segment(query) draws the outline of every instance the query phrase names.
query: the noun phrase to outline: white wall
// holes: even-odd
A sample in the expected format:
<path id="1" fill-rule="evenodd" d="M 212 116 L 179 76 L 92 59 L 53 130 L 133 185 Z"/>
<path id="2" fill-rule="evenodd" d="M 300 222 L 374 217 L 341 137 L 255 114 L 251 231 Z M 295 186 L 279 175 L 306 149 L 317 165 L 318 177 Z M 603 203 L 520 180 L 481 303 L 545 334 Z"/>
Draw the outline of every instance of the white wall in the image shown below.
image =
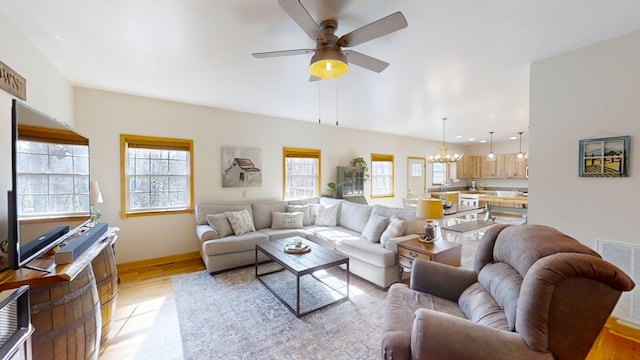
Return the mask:
<path id="1" fill-rule="evenodd" d="M 27 99 L 26 104 L 54 118 L 73 126 L 73 88 L 49 62 L 44 58 L 42 54 L 29 43 L 24 36 L 11 25 L 4 16 L 0 14 L 0 60 L 26 79 Z M 5 239 L 7 235 L 7 191 L 11 189 L 11 100 L 15 97 L 0 89 L 0 150 L 0 200 L 0 239 Z"/>
<path id="2" fill-rule="evenodd" d="M 554 226 L 595 249 L 595 239 L 602 239 L 640 245 L 637 226 L 640 200 L 640 148 L 637 140 L 640 135 L 640 60 L 640 31 L 554 57 L 533 63 L 531 67 L 530 113 L 530 151 L 529 162 L 531 170 L 529 181 L 529 222 Z M 582 178 L 578 176 L 578 145 L 580 139 L 616 135 L 631 135 L 630 178 Z"/>
<path id="3" fill-rule="evenodd" d="M 83 88 L 75 88 L 76 128 L 91 138 L 91 165 L 92 179 L 98 180 L 105 202 L 100 205 L 104 221 L 121 228 L 116 254 L 118 263 L 179 254 L 198 250 L 198 242 L 194 233 L 195 219 L 193 214 L 147 216 L 124 219 L 120 217 L 120 176 L 119 135 L 126 134 L 194 139 L 195 202 L 235 202 L 282 199 L 282 150 L 283 146 L 321 149 L 321 176 L 322 192 L 326 191 L 326 184 L 336 180 L 336 166 L 349 164 L 352 158 L 360 156 L 370 160 L 370 153 L 394 154 L 395 158 L 395 198 L 375 200 L 379 204 L 402 207 L 401 199 L 406 193 L 406 165 L 408 156 L 423 156 L 432 149 L 438 149 L 438 143 L 412 138 L 357 131 L 340 127 L 295 121 L 205 107 Z M 257 147 L 262 149 L 263 179 L 262 187 L 250 188 L 222 188 L 221 146 L 236 146 Z M 370 201 L 370 182 L 366 182 L 365 193 Z M 242 198 L 242 191 L 247 191 L 247 199 Z"/>

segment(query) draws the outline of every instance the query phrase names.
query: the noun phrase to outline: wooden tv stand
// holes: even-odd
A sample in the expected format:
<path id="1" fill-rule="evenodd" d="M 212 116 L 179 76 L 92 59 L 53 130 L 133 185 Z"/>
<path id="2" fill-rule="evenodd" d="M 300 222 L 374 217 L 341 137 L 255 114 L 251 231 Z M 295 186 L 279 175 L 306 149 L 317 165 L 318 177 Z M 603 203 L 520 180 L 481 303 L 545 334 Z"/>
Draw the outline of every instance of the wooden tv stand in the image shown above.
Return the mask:
<path id="1" fill-rule="evenodd" d="M 97 359 L 101 338 L 102 322 L 101 307 L 96 280 L 93 270 L 92 261 L 105 250 L 109 250 L 113 262 L 113 247 L 117 239 L 119 228 L 110 226 L 103 235 L 73 262 L 62 265 L 56 265 L 54 255 L 43 256 L 30 262 L 28 266 L 46 271 L 35 270 L 24 267 L 17 270 L 6 270 L 0 273 L 0 291 L 26 285 L 30 286 L 30 293 L 32 320 L 35 331 L 32 337 L 33 359 L 44 359 L 57 360 L 71 357 L 75 359 Z M 74 354 L 67 354 L 65 349 L 56 348 L 55 341 L 68 341 L 65 329 L 69 329 L 69 334 L 73 328 L 83 328 L 87 337 L 84 344 L 78 344 L 81 350 Z"/>

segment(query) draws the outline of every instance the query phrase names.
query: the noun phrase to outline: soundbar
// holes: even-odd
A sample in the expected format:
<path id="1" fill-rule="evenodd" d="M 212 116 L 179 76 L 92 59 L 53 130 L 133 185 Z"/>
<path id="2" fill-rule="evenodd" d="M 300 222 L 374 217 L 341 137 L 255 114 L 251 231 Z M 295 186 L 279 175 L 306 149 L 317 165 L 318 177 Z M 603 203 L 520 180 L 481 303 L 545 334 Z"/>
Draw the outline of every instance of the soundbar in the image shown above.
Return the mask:
<path id="1" fill-rule="evenodd" d="M 28 258 L 32 256 L 41 249 L 42 249 L 42 245 L 49 244 L 53 242 L 69 232 L 69 226 L 64 225 L 60 225 L 55 227 L 47 232 L 39 236 L 35 239 L 23 246 L 21 250 L 23 258 Z"/>
<path id="2" fill-rule="evenodd" d="M 70 241 L 60 248 L 55 254 L 55 261 L 57 265 L 68 264 L 74 261 L 101 237 L 108 230 L 108 224 L 104 223 L 98 223 L 82 233 L 74 239 Z"/>

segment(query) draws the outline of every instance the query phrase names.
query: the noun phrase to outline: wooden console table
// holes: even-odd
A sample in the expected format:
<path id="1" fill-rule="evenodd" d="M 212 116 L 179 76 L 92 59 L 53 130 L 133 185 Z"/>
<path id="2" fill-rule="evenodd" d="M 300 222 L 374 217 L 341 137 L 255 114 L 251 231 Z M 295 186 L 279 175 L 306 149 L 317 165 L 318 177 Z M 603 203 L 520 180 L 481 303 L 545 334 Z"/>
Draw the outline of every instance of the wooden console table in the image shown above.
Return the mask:
<path id="1" fill-rule="evenodd" d="M 6 270 L 0 274 L 0 291 L 26 285 L 30 285 L 31 318 L 35 331 L 32 338 L 33 359 L 55 360 L 70 359 L 97 359 L 99 350 L 103 321 L 101 314 L 101 305 L 103 301 L 99 298 L 96 277 L 93 270 L 92 261 L 108 248 L 113 258 L 112 247 L 116 240 L 119 229 L 111 226 L 105 234 L 92 245 L 72 263 L 61 265 L 56 264 L 54 255 L 39 257 L 28 264 L 49 272 L 45 272 L 23 268 L 16 270 Z M 84 334 L 84 339 L 77 338 L 79 333 Z M 67 346 L 73 342 L 76 346 Z M 78 331 L 81 327 L 84 331 Z"/>

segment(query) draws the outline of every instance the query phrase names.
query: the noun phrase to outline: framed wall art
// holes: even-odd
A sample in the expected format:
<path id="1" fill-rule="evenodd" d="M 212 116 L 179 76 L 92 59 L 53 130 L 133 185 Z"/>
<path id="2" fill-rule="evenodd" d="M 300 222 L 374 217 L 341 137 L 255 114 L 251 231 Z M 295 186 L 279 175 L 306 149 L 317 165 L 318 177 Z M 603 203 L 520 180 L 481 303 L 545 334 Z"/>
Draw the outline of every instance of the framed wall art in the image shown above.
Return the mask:
<path id="1" fill-rule="evenodd" d="M 237 147 L 222 147 L 222 167 L 223 187 L 262 187 L 262 177 L 261 170 L 262 166 L 261 159 L 261 148 Z"/>
<path id="2" fill-rule="evenodd" d="M 598 138 L 584 139 L 579 141 L 579 177 L 629 177 L 630 136 L 617 136 L 615 137 Z"/>

